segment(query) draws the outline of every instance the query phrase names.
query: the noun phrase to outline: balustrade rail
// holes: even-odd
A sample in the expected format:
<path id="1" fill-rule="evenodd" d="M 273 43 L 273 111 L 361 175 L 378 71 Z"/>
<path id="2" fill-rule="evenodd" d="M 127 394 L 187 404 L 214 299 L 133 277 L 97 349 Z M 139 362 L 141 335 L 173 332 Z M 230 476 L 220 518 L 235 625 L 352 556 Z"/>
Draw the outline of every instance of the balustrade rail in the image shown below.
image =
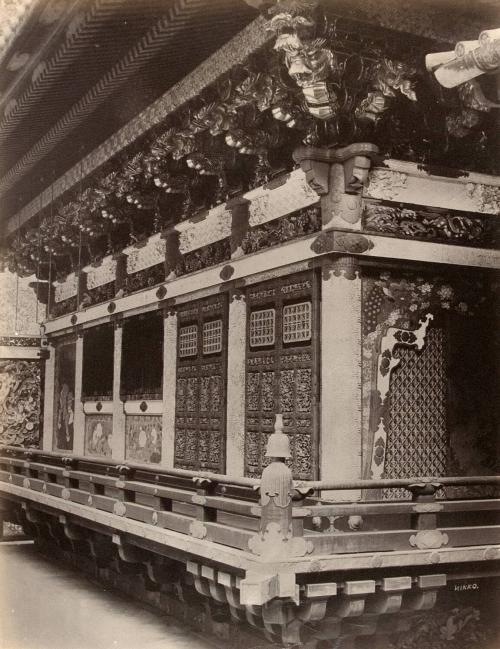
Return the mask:
<path id="1" fill-rule="evenodd" d="M 271 541 L 270 524 L 278 523 L 280 542 L 274 545 L 276 550 L 285 541 L 283 561 L 290 547 L 286 542 L 300 537 L 305 549 L 294 556 L 387 552 L 494 545 L 500 543 L 499 497 L 439 499 L 435 494 L 443 487 L 483 485 L 499 489 L 500 476 L 446 477 L 421 477 L 393 480 L 338 482 L 292 482 L 286 464 L 275 460 L 265 469 L 262 480 L 178 469 L 168 469 L 132 463 L 119 463 L 101 459 L 4 446 L 0 448 L 0 495 L 5 484 L 51 497 L 49 506 L 56 507 L 58 499 L 117 516 L 260 556 L 277 561 L 276 553 L 266 554 L 265 543 Z M 409 501 L 327 501 L 320 499 L 323 491 L 339 493 L 346 490 L 401 489 L 408 489 Z M 276 470 L 286 476 L 285 482 L 273 481 Z"/>

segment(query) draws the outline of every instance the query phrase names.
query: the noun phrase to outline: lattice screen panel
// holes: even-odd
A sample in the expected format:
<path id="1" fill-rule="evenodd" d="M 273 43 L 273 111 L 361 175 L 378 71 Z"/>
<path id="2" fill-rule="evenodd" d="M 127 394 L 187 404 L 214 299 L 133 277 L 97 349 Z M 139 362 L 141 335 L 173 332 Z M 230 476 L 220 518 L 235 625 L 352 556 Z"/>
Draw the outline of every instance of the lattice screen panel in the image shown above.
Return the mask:
<path id="1" fill-rule="evenodd" d="M 401 363 L 392 373 L 390 388 L 390 400 L 387 427 L 388 433 L 385 472 L 386 478 L 404 478 L 416 476 L 444 476 L 446 471 L 448 441 L 446 407 L 446 388 L 447 390 L 444 329 L 430 328 L 427 333 L 426 343 L 422 351 L 418 352 L 411 348 L 401 347 L 393 354 L 401 358 Z M 384 498 L 409 498 L 407 490 L 400 490 L 385 490 Z"/>

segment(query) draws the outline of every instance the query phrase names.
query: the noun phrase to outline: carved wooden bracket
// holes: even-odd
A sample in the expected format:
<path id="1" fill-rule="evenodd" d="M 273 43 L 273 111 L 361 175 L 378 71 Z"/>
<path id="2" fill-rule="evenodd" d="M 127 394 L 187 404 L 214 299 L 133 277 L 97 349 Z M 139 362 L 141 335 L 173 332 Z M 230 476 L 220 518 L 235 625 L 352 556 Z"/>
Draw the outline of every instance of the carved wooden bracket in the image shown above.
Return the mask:
<path id="1" fill-rule="evenodd" d="M 418 328 L 414 331 L 393 327 L 389 327 L 380 344 L 380 351 L 377 358 L 377 378 L 376 389 L 380 397 L 380 403 L 379 412 L 382 413 L 389 393 L 391 372 L 400 364 L 401 360 L 393 356 L 395 348 L 399 345 L 413 347 L 418 350 L 423 350 L 428 327 L 434 316 L 428 313 Z M 378 423 L 378 427 L 374 434 L 371 464 L 371 478 L 380 480 L 384 474 L 387 445 L 387 433 L 382 415 Z"/>
<path id="2" fill-rule="evenodd" d="M 329 183 L 330 176 L 329 171 L 331 164 L 340 163 L 344 166 L 345 192 L 349 194 L 358 194 L 367 182 L 369 170 L 373 159 L 377 156 L 379 151 L 376 145 L 368 143 L 356 143 L 337 149 L 332 149 L 302 146 L 297 148 L 293 153 L 294 161 L 299 163 L 306 176 L 307 181 L 311 188 L 320 195 L 328 194 L 330 188 Z"/>
<path id="3" fill-rule="evenodd" d="M 319 255 L 334 252 L 354 254 L 363 254 L 374 247 L 373 241 L 364 235 L 357 233 L 349 233 L 332 230 L 325 230 L 312 242 L 310 247 L 313 252 Z"/>

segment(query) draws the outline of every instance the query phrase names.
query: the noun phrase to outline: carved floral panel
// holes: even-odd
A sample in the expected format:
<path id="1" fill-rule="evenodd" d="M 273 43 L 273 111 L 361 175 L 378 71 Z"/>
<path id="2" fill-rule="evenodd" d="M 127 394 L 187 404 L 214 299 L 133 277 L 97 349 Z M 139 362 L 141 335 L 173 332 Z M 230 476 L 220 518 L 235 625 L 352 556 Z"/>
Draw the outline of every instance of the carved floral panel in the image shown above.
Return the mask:
<path id="1" fill-rule="evenodd" d="M 40 435 L 41 397 L 41 366 L 39 361 L 13 360 L 0 360 L 0 443 L 8 445 L 33 446 L 38 446 Z"/>
<path id="2" fill-rule="evenodd" d="M 401 237 L 457 243 L 476 246 L 495 247 L 500 241 L 500 228 L 494 219 L 476 214 L 472 214 L 450 210 L 434 210 L 411 205 L 399 206 L 367 203 L 363 206 L 363 220 L 365 231 L 393 234 Z"/>
<path id="3" fill-rule="evenodd" d="M 244 238 L 242 244 L 242 248 L 245 253 L 252 253 L 318 231 L 321 229 L 321 210 L 318 204 L 294 212 L 282 217 L 254 227 L 249 229 Z"/>

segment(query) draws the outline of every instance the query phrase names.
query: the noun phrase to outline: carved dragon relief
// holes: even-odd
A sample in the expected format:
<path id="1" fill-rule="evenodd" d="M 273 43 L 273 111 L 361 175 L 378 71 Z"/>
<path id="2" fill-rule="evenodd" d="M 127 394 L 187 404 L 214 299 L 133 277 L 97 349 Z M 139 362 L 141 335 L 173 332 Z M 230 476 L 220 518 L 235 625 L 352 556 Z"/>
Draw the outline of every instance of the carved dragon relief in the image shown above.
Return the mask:
<path id="1" fill-rule="evenodd" d="M 424 347 L 427 330 L 433 318 L 432 314 L 428 313 L 415 330 L 411 330 L 393 327 L 389 327 L 380 342 L 380 350 L 377 356 L 377 367 L 376 390 L 380 399 L 380 412 L 382 412 L 387 403 L 390 385 L 391 372 L 400 364 L 400 359 L 394 357 L 394 350 L 401 345 L 414 348 L 419 351 Z M 387 432 L 383 417 L 380 418 L 377 429 L 374 434 L 371 464 L 371 478 L 376 479 L 381 479 L 384 473 L 387 444 Z"/>

